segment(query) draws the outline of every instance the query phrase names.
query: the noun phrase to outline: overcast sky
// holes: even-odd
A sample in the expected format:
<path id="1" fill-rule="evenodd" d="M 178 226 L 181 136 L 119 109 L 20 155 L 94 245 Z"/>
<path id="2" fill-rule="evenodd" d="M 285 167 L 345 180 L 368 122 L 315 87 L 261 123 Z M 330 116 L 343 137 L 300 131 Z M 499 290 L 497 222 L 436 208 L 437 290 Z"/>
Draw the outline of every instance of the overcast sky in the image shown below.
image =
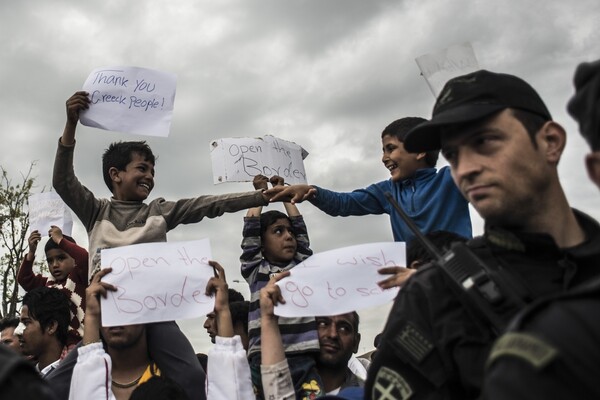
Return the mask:
<path id="1" fill-rule="evenodd" d="M 554 117 L 570 133 L 567 148 L 559 167 L 562 181 L 572 205 L 600 219 L 598 190 L 590 185 L 584 172 L 583 156 L 587 149 L 572 119 L 566 114 L 565 105 L 573 92 L 572 77 L 576 64 L 600 57 L 600 2 L 596 0 L 560 1 L 556 0 L 456 1 L 375 1 L 353 0 L 317 1 L 154 1 L 38 1 L 0 2 L 0 96 L 2 148 L 0 163 L 15 180 L 36 160 L 37 192 L 49 187 L 56 144 L 65 122 L 65 100 L 80 87 L 95 67 L 114 65 L 138 66 L 173 72 L 178 78 L 173 121 L 169 138 L 134 136 L 79 126 L 74 164 L 79 179 L 99 197 L 111 196 L 102 181 L 100 156 L 111 141 L 146 139 L 159 157 L 156 167 L 156 185 L 151 197 L 180 198 L 253 189 L 251 183 L 213 184 L 208 141 L 223 137 L 272 135 L 301 144 L 311 155 L 304 161 L 309 183 L 340 191 L 356 189 L 389 177 L 381 162 L 380 133 L 389 122 L 404 116 L 430 117 L 434 100 L 413 59 L 458 43 L 472 43 L 481 68 L 515 74 L 529 81 L 545 100 Z M 307 221 L 313 249 L 317 252 L 360 243 L 393 240 L 387 216 L 336 218 L 327 216 L 308 204 L 299 205 Z M 243 211 L 171 231 L 169 241 L 210 238 L 214 258 L 225 266 L 231 286 L 248 295 L 248 288 L 238 272 Z M 362 351 L 370 350 L 374 335 L 383 327 L 387 308 L 361 311 Z M 200 319 L 180 323 L 197 350 L 205 352 L 210 345 Z M 81 243 L 88 243 L 84 230 L 78 224 L 74 237 Z M 482 222 L 472 210 L 474 233 L 482 233 Z"/>

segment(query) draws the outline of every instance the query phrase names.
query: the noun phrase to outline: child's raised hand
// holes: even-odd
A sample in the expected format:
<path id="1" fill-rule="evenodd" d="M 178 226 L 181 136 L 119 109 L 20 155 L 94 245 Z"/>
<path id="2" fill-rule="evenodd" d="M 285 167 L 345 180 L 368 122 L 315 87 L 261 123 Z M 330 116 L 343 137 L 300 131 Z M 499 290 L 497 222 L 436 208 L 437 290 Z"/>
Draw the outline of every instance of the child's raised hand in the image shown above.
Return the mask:
<path id="1" fill-rule="evenodd" d="M 89 286 L 86 289 L 86 309 L 85 313 L 91 317 L 100 315 L 100 296 L 106 298 L 108 291 L 117 291 L 116 287 L 106 282 L 101 282 L 103 277 L 112 271 L 112 268 L 106 268 L 101 270 L 93 276 Z"/>
<path id="2" fill-rule="evenodd" d="M 28 238 L 29 252 L 26 257 L 31 262 L 34 258 L 35 253 L 37 249 L 38 244 L 41 239 L 41 235 L 38 230 L 33 230 Z"/>
<path id="3" fill-rule="evenodd" d="M 269 180 L 273 187 L 278 186 L 284 186 L 284 178 L 276 175 L 273 175 Z"/>
<path id="4" fill-rule="evenodd" d="M 50 237 L 56 244 L 60 244 L 60 243 L 63 238 L 62 230 L 59 227 L 52 225 L 48 232 L 48 233 Z"/>
<path id="5" fill-rule="evenodd" d="M 282 187 L 280 186 L 274 187 L 264 192 L 263 194 L 269 201 L 274 202 L 278 201 L 296 203 L 300 203 L 303 201 L 312 199 L 316 196 L 317 190 L 312 186 L 305 184 L 294 184 L 294 185 Z"/>
<path id="6" fill-rule="evenodd" d="M 256 190 L 264 190 L 268 189 L 268 184 L 269 180 L 266 176 L 262 175 L 256 175 L 253 179 L 253 185 Z"/>
<path id="7" fill-rule="evenodd" d="M 209 296 L 215 295 L 215 312 L 217 315 L 224 310 L 229 308 L 228 291 L 228 286 L 226 279 L 224 268 L 216 261 L 209 261 L 209 265 L 213 266 L 214 272 L 214 276 L 209 279 L 206 289 L 206 295 Z"/>
<path id="8" fill-rule="evenodd" d="M 88 97 L 88 93 L 84 91 L 79 91 L 74 94 L 66 101 L 66 105 L 67 121 L 71 124 L 76 125 L 79 120 L 79 115 L 81 110 L 84 110 L 89 108 L 90 101 Z"/>

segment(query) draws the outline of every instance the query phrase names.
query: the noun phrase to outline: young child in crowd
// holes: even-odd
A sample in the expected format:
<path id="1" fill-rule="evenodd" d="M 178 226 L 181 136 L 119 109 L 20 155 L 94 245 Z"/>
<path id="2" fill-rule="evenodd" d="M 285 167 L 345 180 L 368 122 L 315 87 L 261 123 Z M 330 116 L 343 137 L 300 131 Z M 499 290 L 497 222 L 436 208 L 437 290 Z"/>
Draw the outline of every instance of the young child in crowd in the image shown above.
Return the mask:
<path id="1" fill-rule="evenodd" d="M 70 302 L 71 321 L 69 327 L 67 339 L 67 349 L 70 350 L 82 339 L 85 304 L 85 291 L 88 281 L 88 252 L 83 248 L 77 245 L 73 238 L 63 234 L 61 229 L 53 225 L 48 232 L 50 238 L 45 245 L 45 252 L 50 273 L 49 277 L 39 274 L 34 274 L 33 267 L 36 251 L 42 235 L 36 230 L 32 231 L 28 239 L 29 251 L 22 262 L 17 275 L 17 280 L 21 287 L 28 292 L 35 288 L 44 286 L 58 288 L 69 298 Z"/>
<path id="2" fill-rule="evenodd" d="M 309 239 L 303 218 L 296 206 L 290 203 L 284 203 L 287 214 L 275 210 L 262 213 L 262 206 L 249 209 L 244 221 L 241 262 L 241 273 L 248 282 L 251 294 L 249 319 L 249 347 L 248 354 L 252 375 L 252 380 L 259 399 L 263 397 L 260 371 L 261 359 L 260 291 L 268 282 L 272 274 L 289 270 L 310 256 L 312 252 L 309 247 Z M 281 328 L 283 345 L 297 393 L 301 391 L 303 385 L 312 384 L 320 385 L 320 378 L 315 368 L 315 358 L 319 351 L 319 342 L 315 318 L 287 318 L 281 317 L 277 320 Z M 259 175 L 254 178 L 253 184 L 256 189 L 266 189 L 269 180 L 266 176 Z M 269 179 L 273 187 L 283 187 L 284 179 L 275 175 Z"/>
<path id="3" fill-rule="evenodd" d="M 416 117 L 405 117 L 397 120 L 388 125 L 381 134 L 383 151 L 382 162 L 391 175 L 391 179 L 375 183 L 363 189 L 357 189 L 351 192 L 336 192 L 312 185 L 291 185 L 274 198 L 293 196 L 292 202 L 308 200 L 319 209 L 332 216 L 355 216 L 375 214 L 389 214 L 395 241 L 408 242 L 415 237 L 412 232 L 393 208 L 384 195 L 388 191 L 423 233 L 439 230 L 447 230 L 468 238 L 472 238 L 472 231 L 468 205 L 453 181 L 448 167 L 444 167 L 437 171 L 435 167 L 440 151 L 410 153 L 405 150 L 403 142 L 406 135 L 412 128 L 427 120 Z"/>
<path id="4" fill-rule="evenodd" d="M 419 229 L 424 233 L 440 230 L 446 230 L 468 238 L 473 237 L 468 203 L 454 184 L 449 167 L 444 167 L 437 171 L 435 167 L 439 154 L 439 150 L 417 153 L 408 153 L 404 147 L 404 140 L 408 132 L 427 120 L 417 117 L 406 117 L 394 121 L 385 128 L 381 135 L 383 153 L 381 161 L 390 172 L 391 178 L 351 192 L 336 192 L 316 186 L 303 184 L 291 185 L 272 198 L 273 201 L 291 197 L 292 203 L 308 200 L 319 209 L 332 216 L 354 216 L 378 214 L 389 214 L 394 240 L 408 242 L 416 237 L 387 199 L 384 193 L 389 192 Z M 403 286 L 413 272 L 401 265 L 381 268 L 378 273 L 388 277 L 377 284 L 383 289 Z"/>
<path id="5" fill-rule="evenodd" d="M 197 223 L 205 217 L 213 218 L 231 212 L 267 204 L 273 192 L 269 194 L 258 191 L 217 195 L 207 195 L 175 201 L 170 201 L 160 198 L 144 203 L 154 187 L 155 157 L 147 143 L 138 141 L 112 143 L 102 156 L 104 181 L 113 195 L 111 199 L 99 199 L 76 178 L 73 165 L 73 156 L 75 144 L 75 134 L 80 112 L 90 107 L 89 93 L 81 91 L 71 96 L 66 103 L 67 121 L 58 145 L 53 174 L 53 185 L 56 191 L 83 223 L 88 233 L 90 254 L 90 277 L 100 269 L 100 253 L 102 249 L 111 248 L 146 242 L 165 242 L 169 231 L 180 224 Z M 186 389 L 191 398 L 198 398 L 204 391 L 204 374 L 190 344 L 175 323 L 149 324 L 148 331 L 149 348 L 152 357 L 167 375 L 175 377 L 180 385 Z"/>

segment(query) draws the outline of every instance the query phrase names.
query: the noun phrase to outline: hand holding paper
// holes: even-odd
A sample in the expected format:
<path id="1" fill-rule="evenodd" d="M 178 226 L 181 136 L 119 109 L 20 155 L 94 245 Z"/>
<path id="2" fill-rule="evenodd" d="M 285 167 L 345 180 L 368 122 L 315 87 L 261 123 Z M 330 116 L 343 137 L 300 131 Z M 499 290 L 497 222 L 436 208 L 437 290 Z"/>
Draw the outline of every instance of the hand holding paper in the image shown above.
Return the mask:
<path id="1" fill-rule="evenodd" d="M 98 68 L 92 71 L 84 84 L 83 89 L 89 93 L 89 108 L 80 113 L 81 124 L 107 130 L 124 132 L 143 135 L 167 137 L 169 133 L 174 105 L 176 82 L 176 75 L 171 73 L 136 67 L 127 67 L 118 66 Z"/>

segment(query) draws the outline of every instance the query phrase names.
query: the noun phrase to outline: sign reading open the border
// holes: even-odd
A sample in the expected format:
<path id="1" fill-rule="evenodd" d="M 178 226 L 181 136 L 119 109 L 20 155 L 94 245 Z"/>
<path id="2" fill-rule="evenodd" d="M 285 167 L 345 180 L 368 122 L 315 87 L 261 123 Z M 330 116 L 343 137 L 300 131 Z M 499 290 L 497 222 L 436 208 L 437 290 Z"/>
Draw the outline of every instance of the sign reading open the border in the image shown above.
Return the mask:
<path id="1" fill-rule="evenodd" d="M 215 184 L 226 182 L 251 182 L 256 175 L 263 175 L 269 177 L 276 175 L 283 177 L 287 184 L 307 183 L 303 161 L 309 153 L 296 143 L 283 140 L 271 135 L 257 138 L 226 138 L 213 140 L 210 145 L 213 170 L 213 179 Z"/>
<path id="2" fill-rule="evenodd" d="M 146 243 L 101 250 L 101 268 L 112 267 L 112 272 L 106 275 L 102 280 L 114 285 L 119 289 L 115 292 L 109 291 L 106 299 L 101 299 L 103 326 L 114 326 L 147 323 L 200 317 L 212 311 L 214 307 L 214 299 L 205 295 L 208 280 L 214 275 L 214 269 L 207 263 L 211 258 L 209 239 L 194 241 L 176 242 Z"/>

